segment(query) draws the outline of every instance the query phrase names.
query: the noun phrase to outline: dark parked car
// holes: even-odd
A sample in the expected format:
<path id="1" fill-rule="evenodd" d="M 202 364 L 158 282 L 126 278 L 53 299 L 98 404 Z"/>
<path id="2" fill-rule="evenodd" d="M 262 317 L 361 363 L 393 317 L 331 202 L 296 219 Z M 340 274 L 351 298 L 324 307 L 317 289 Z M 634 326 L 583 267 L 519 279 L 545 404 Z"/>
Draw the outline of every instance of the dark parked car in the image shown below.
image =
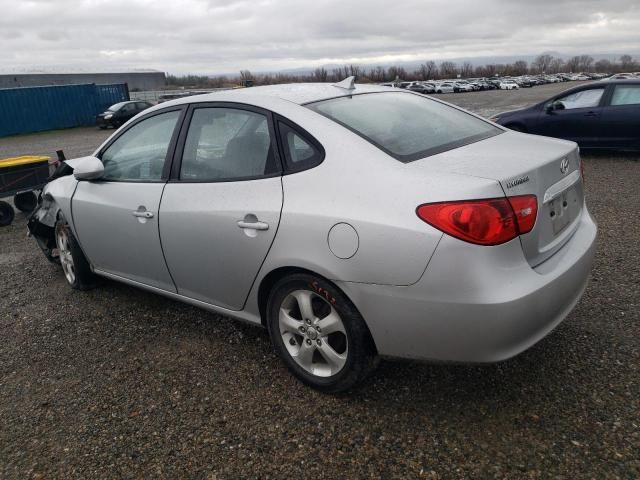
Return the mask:
<path id="1" fill-rule="evenodd" d="M 520 110 L 506 112 L 496 115 L 492 120 L 513 130 L 576 141 L 582 148 L 616 150 L 640 150 L 640 80 L 619 80 L 592 83 L 565 91 L 539 104 Z"/>
<path id="2" fill-rule="evenodd" d="M 113 105 L 104 112 L 97 115 L 96 120 L 97 126 L 102 129 L 104 129 L 110 126 L 117 128 L 142 111 L 152 106 L 150 103 L 143 101 L 125 101 Z"/>
<path id="3" fill-rule="evenodd" d="M 434 84 L 428 83 L 417 83 L 416 81 L 416 83 L 408 87 L 407 89 L 418 93 L 426 94 L 430 94 L 435 93 L 436 89 Z"/>

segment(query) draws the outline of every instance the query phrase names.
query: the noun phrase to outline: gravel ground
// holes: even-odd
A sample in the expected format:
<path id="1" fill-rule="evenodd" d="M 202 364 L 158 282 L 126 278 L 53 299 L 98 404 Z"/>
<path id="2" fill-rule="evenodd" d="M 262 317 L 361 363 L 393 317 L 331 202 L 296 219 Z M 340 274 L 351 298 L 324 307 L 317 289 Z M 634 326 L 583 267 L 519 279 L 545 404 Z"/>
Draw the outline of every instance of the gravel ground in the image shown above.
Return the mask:
<path id="1" fill-rule="evenodd" d="M 585 156 L 588 202 L 600 228 L 596 261 L 585 296 L 565 322 L 550 336 L 515 359 L 493 366 L 452 366 L 383 361 L 375 376 L 360 390 L 337 398 L 319 394 L 295 382 L 275 356 L 264 331 L 111 281 L 90 292 L 70 291 L 59 268 L 46 261 L 32 240 L 25 238 L 25 219 L 20 213 L 12 226 L 0 229 L 0 449 L 0 478 L 131 478 L 138 477 L 214 479 L 245 478 L 475 478 L 634 479 L 640 477 L 640 225 L 640 164 L 637 157 Z M 105 132 L 81 129 L 0 140 L 2 154 L 8 144 L 13 152 L 45 153 L 62 147 L 78 154 L 89 153 Z M 539 87 L 518 92 L 484 92 L 443 96 L 466 106 L 487 102 L 475 110 L 504 109 L 493 100 L 509 94 L 517 105 L 546 97 L 552 88 Z"/>

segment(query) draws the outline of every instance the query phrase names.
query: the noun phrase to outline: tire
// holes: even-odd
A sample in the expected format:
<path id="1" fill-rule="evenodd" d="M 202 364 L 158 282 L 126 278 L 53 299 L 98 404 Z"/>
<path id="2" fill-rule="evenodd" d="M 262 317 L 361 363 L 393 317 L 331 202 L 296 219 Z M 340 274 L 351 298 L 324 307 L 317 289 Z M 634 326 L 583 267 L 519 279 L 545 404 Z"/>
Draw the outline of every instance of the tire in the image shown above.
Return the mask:
<path id="1" fill-rule="evenodd" d="M 13 208 L 9 203 L 0 200 L 0 226 L 6 226 L 10 225 L 13 221 L 15 217 L 15 212 Z"/>
<path id="2" fill-rule="evenodd" d="M 60 217 L 55 227 L 55 239 L 59 254 L 60 263 L 67 281 L 72 288 L 80 290 L 90 290 L 96 286 L 96 277 L 91 270 L 89 263 L 79 246 L 67 222 Z"/>
<path id="3" fill-rule="evenodd" d="M 32 191 L 28 191 L 14 195 L 14 204 L 16 208 L 22 212 L 26 213 L 30 213 L 36 208 L 37 204 L 37 198 L 36 194 Z"/>
<path id="4" fill-rule="evenodd" d="M 298 273 L 283 278 L 274 285 L 269 296 L 266 313 L 266 322 L 274 348 L 291 373 L 303 383 L 324 393 L 333 394 L 343 392 L 357 386 L 376 368 L 377 358 L 374 344 L 364 321 L 355 307 L 341 291 L 328 281 L 310 274 Z"/>

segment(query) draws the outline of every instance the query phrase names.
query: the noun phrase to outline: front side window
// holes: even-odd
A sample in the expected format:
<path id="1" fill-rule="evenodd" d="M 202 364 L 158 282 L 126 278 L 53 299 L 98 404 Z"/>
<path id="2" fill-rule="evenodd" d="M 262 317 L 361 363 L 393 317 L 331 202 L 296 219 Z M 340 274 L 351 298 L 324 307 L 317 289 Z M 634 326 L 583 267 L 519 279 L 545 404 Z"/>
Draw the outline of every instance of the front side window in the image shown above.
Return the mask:
<path id="1" fill-rule="evenodd" d="M 598 89 L 583 90 L 558 99 L 556 102 L 559 102 L 563 104 L 565 109 L 588 108 L 597 107 L 599 104 L 604 92 L 605 88 L 596 88 Z"/>
<path id="2" fill-rule="evenodd" d="M 148 118 L 136 124 L 121 135 L 103 153 L 101 157 L 105 170 L 103 179 L 117 181 L 139 181 L 143 182 L 160 180 L 171 139 L 181 111 L 172 111 Z"/>
<path id="3" fill-rule="evenodd" d="M 194 111 L 190 124 L 183 152 L 180 175 L 181 180 L 211 181 L 255 177 L 273 174 L 280 170 L 273 152 L 267 116 L 247 110 L 210 107 L 212 108 L 199 108 Z"/>
<path id="4" fill-rule="evenodd" d="M 611 106 L 630 105 L 636 105 L 640 104 L 640 85 L 616 85 L 611 101 Z"/>
<path id="5" fill-rule="evenodd" d="M 398 160 L 407 162 L 452 149 L 502 133 L 502 130 L 472 115 L 423 96 L 398 92 L 382 92 L 341 97 L 308 104 L 309 108 L 333 120 L 359 135 Z"/>

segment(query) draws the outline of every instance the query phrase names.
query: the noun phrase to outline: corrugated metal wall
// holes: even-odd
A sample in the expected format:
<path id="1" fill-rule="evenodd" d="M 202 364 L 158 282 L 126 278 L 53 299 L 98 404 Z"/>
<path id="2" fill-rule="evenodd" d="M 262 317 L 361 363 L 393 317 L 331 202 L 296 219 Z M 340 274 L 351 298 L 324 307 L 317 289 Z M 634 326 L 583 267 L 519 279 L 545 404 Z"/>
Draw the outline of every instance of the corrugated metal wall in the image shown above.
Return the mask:
<path id="1" fill-rule="evenodd" d="M 0 89 L 0 137 L 11 135 L 41 131 L 95 124 L 96 115 L 110 105 L 125 100 L 129 100 L 129 94 L 126 84 L 114 85 L 101 85 L 88 84 L 80 85 L 17 88 L 11 89 Z"/>

